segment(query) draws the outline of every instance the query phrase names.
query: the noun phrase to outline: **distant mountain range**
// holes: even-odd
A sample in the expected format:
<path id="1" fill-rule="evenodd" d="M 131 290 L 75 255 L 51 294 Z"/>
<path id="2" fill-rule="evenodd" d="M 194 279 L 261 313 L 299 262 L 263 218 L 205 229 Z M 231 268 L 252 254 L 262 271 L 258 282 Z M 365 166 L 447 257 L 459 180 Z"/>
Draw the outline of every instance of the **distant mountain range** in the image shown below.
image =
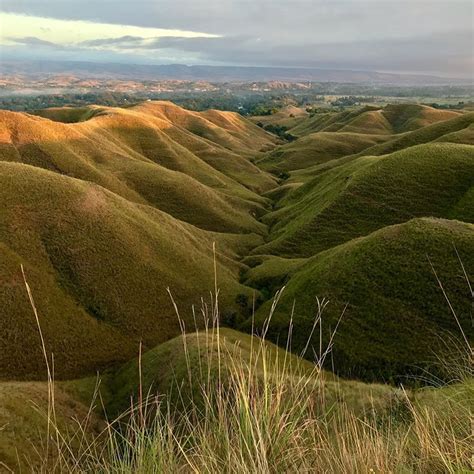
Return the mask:
<path id="1" fill-rule="evenodd" d="M 151 80 L 179 80 L 224 82 L 233 81 L 302 81 L 352 83 L 365 84 L 424 85 L 469 84 L 469 79 L 447 78 L 425 75 L 386 73 L 371 71 L 341 70 L 306 68 L 214 66 L 201 65 L 189 66 L 180 64 L 162 65 L 145 65 L 110 63 L 79 62 L 71 61 L 4 61 L 2 65 L 1 75 L 12 75 L 19 74 L 38 78 L 53 74 L 72 74 L 78 76 L 102 78 Z"/>

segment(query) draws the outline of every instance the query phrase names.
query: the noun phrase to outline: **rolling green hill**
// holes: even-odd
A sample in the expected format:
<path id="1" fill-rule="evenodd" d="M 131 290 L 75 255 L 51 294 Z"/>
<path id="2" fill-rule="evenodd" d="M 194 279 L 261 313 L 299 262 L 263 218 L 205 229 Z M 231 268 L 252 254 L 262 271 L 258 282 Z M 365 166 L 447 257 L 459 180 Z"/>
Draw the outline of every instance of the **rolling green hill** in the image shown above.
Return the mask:
<path id="1" fill-rule="evenodd" d="M 287 374 L 293 377 L 309 378 L 308 383 L 312 390 L 317 390 L 317 380 L 311 381 L 310 377 L 314 377 L 315 367 L 313 363 L 292 354 L 285 357 L 285 351 L 266 340 L 263 344 L 259 338 L 227 328 L 221 328 L 218 333 L 214 330 L 180 336 L 160 345 L 144 354 L 142 358 L 142 389 L 144 393 L 176 393 L 171 398 L 178 404 L 192 398 L 201 397 L 200 387 L 207 382 L 216 383 L 219 374 L 218 363 L 221 369 L 220 376 L 224 385 L 231 372 L 230 368 L 236 365 L 245 370 L 253 362 L 257 371 L 263 375 L 264 370 L 276 375 L 283 370 L 283 363 Z M 327 371 L 324 375 L 327 401 L 332 410 L 347 403 L 359 416 L 372 408 L 383 409 L 390 401 L 390 396 L 398 390 L 379 384 L 367 384 L 359 382 L 341 380 Z M 136 358 L 120 368 L 107 381 L 106 388 L 113 401 L 109 408 L 112 412 L 126 410 L 131 396 L 136 399 L 138 386 L 138 359 Z M 186 347 L 187 361 L 184 355 L 184 347 Z M 218 349 L 220 356 L 220 364 L 217 358 Z M 188 373 L 191 365 L 192 372 Z M 179 389 L 180 397 L 176 394 Z"/>
<path id="2" fill-rule="evenodd" d="M 273 253 L 288 257 L 307 257 L 356 237 L 366 235 L 387 225 L 403 222 L 415 217 L 431 216 L 457 219 L 469 222 L 474 221 L 473 209 L 474 163 L 472 146 L 440 143 L 415 146 L 389 155 L 362 157 L 327 171 L 287 194 L 278 204 L 279 209 L 266 215 L 264 221 L 272 226 L 268 243 L 254 250 L 254 253 Z"/>
<path id="3" fill-rule="evenodd" d="M 427 106 L 415 104 L 391 104 L 382 108 L 371 106 L 367 106 L 352 110 L 335 113 L 331 112 L 319 114 L 309 118 L 290 130 L 293 135 L 302 136 L 316 132 L 343 132 L 377 134 L 393 134 L 407 132 L 458 116 L 461 112 L 440 110 Z"/>
<path id="4" fill-rule="evenodd" d="M 2 333 L 0 356 L 0 378 L 35 378 L 43 376 L 43 364 L 39 356 L 38 333 L 21 278 L 20 265 L 24 264 L 44 326 L 45 337 L 56 358 L 58 376 L 77 376 L 118 360 L 126 360 L 133 352 L 140 337 L 148 346 L 177 335 L 179 325 L 165 288 L 169 287 L 189 316 L 191 303 L 197 303 L 214 288 L 214 268 L 212 246 L 215 241 L 218 251 L 217 273 L 223 293 L 222 309 L 233 308 L 236 295 L 250 291 L 238 283 L 238 255 L 244 254 L 262 239 L 254 234 L 218 234 L 204 231 L 151 207 L 128 201 L 99 186 L 23 164 L 2 162 L 0 166 L 0 253 L 0 272 L 2 279 L 0 329 Z"/>
<path id="5" fill-rule="evenodd" d="M 466 113 L 458 115 L 451 119 L 435 123 L 411 132 L 387 136 L 376 136 L 381 139 L 381 143 L 370 146 L 355 154 L 355 148 L 351 148 L 338 140 L 339 133 L 330 133 L 335 150 L 346 148 L 350 150 L 347 155 L 342 156 L 338 153 L 321 154 L 319 150 L 311 152 L 312 146 L 311 137 L 317 137 L 324 133 L 318 133 L 304 137 L 297 142 L 301 142 L 306 138 L 308 146 L 304 147 L 296 146 L 296 154 L 288 145 L 288 153 L 290 160 L 295 156 L 299 161 L 302 168 L 292 171 L 288 182 L 294 186 L 309 181 L 323 172 L 337 167 L 354 160 L 361 156 L 382 155 L 391 153 L 415 146 L 427 143 L 453 143 L 474 145 L 474 113 Z M 284 171 L 288 169 L 288 162 L 286 152 L 282 152 L 280 157 L 277 150 L 260 161 L 269 167 L 268 157 L 276 156 L 271 165 Z M 308 159 L 304 159 L 298 149 L 307 154 Z M 312 156 L 319 158 L 313 161 Z"/>
<path id="6" fill-rule="evenodd" d="M 325 345 L 329 337 L 329 328 L 334 328 L 346 304 L 348 305 L 335 339 L 331 363 L 338 373 L 347 377 L 361 377 L 369 380 L 392 379 L 404 380 L 405 374 L 420 373 L 444 350 L 452 350 L 456 342 L 446 339 L 445 331 L 449 332 L 451 338 L 461 338 L 461 333 L 438 285 L 428 259 L 430 259 L 451 300 L 452 305 L 468 338 L 472 338 L 470 291 L 456 254 L 456 249 L 469 275 L 474 267 L 474 225 L 456 221 L 423 218 L 411 220 L 403 224 L 386 227 L 367 236 L 352 240 L 305 260 L 288 261 L 280 258 L 265 258 L 261 264 L 247 273 L 246 283 L 266 290 L 271 293 L 286 283 L 286 288 L 276 309 L 269 333 L 274 340 L 285 340 L 290 316 L 293 312 L 293 343 L 295 350 L 300 351 L 305 344 L 312 325 L 316 308 L 316 297 L 329 299 L 329 304 L 323 316 Z M 267 302 L 258 310 L 256 320 L 262 322 L 267 316 L 271 302 Z M 319 344 L 319 333 L 315 338 L 314 345 Z"/>
<path id="7" fill-rule="evenodd" d="M 386 142 L 366 149 L 360 154 L 367 155 L 379 155 L 391 153 L 409 147 L 431 142 L 442 142 L 468 144 L 474 144 L 474 113 L 459 114 L 448 120 L 434 123 L 418 129 L 414 131 L 398 135 Z"/>
<path id="8" fill-rule="evenodd" d="M 258 165 L 265 169 L 274 173 L 286 171 L 292 171 L 317 165 L 349 155 L 355 154 L 380 142 L 386 140 L 386 136 L 343 132 L 339 133 L 321 132 L 317 132 L 304 136 L 296 141 L 280 147 L 274 151 L 267 154 L 265 157 L 258 161 Z"/>
<path id="9" fill-rule="evenodd" d="M 57 452 L 51 456 L 52 451 L 50 447 L 50 456 L 46 457 L 48 428 L 47 418 L 48 408 L 48 390 L 46 382 L 0 382 L 0 472 L 54 472 L 57 468 L 54 463 L 58 460 Z M 84 403 L 80 401 L 76 394 L 70 392 L 57 384 L 55 388 L 55 398 L 56 426 L 62 434 L 68 433 L 71 439 L 71 449 L 80 447 L 82 436 L 80 425 L 85 429 L 88 437 L 98 436 L 105 426 L 105 422 L 100 415 L 90 412 L 89 404 L 90 400 L 90 393 L 88 393 L 89 400 Z M 50 439 L 50 446 L 53 444 Z"/>
<path id="10" fill-rule="evenodd" d="M 369 107 L 350 112 L 320 114 L 305 121 L 321 125 L 305 133 L 297 140 L 268 152 L 258 160 L 258 166 L 275 174 L 291 173 L 290 180 L 296 182 L 306 181 L 326 170 L 353 160 L 360 156 L 384 155 L 410 147 L 431 142 L 443 142 L 463 144 L 474 144 L 474 113 L 445 112 L 423 106 L 396 105 L 374 110 Z M 368 115 L 374 122 L 374 117 L 388 117 L 390 126 L 386 131 L 372 130 L 370 124 L 366 123 Z M 360 129 L 354 126 L 355 121 L 362 124 Z"/>
<path id="11" fill-rule="evenodd" d="M 264 127 L 269 126 L 267 125 L 284 127 L 287 129 L 294 128 L 306 120 L 309 116 L 308 112 L 304 108 L 288 105 L 280 109 L 269 115 L 254 116 L 249 119 L 256 124 L 260 124 Z"/>
<path id="12" fill-rule="evenodd" d="M 224 129 L 209 120 L 203 120 L 201 134 L 213 135 L 214 142 L 173 123 L 157 113 L 168 108 L 167 103 L 157 103 L 151 110 L 90 107 L 90 112 L 81 112 L 89 117 L 86 121 L 65 124 L 24 114 L 0 112 L 1 133 L 0 160 L 25 163 L 98 184 L 127 199 L 143 204 L 149 204 L 168 212 L 173 210 L 178 218 L 186 220 L 187 215 L 197 215 L 192 210 L 195 194 L 205 194 L 213 203 L 208 208 L 221 207 L 219 213 L 231 215 L 240 209 L 241 216 L 233 220 L 233 230 L 252 218 L 248 214 L 257 212 L 266 202 L 257 194 L 274 186 L 272 177 L 256 168 L 246 157 L 252 153 L 258 155 L 258 147 L 272 144 L 272 138 L 258 127 L 231 114 L 220 119 Z M 228 230 L 220 222 L 220 216 L 207 220 L 207 229 L 212 225 L 212 230 Z M 256 136 L 255 148 L 252 152 L 247 144 L 251 132 Z M 241 155 L 223 145 L 243 146 Z M 56 119 L 59 113 L 55 109 L 50 115 Z M 172 106 L 184 115 L 191 113 Z M 257 224 L 253 222 L 247 230 L 254 230 Z M 235 137 L 242 133 L 241 142 Z M 219 116 L 213 120 L 218 123 Z M 211 224 L 215 219 L 217 226 Z M 180 186 L 172 185 L 181 182 Z"/>
<path id="13" fill-rule="evenodd" d="M 224 391 L 231 386 L 233 374 L 256 370 L 255 392 L 245 392 L 243 411 L 231 411 L 243 433 L 248 434 L 240 416 L 252 410 L 253 398 L 287 397 L 296 380 L 310 393 L 310 408 L 318 427 L 325 416 L 338 420 L 347 408 L 363 429 L 385 430 L 386 420 L 406 426 L 393 435 L 411 441 L 420 420 L 404 418 L 408 411 L 416 418 L 420 408 L 448 423 L 466 419 L 464 406 L 472 391 L 471 381 L 438 390 L 409 391 L 409 408 L 394 384 L 418 385 L 431 380 L 452 380 L 436 362 L 436 356 L 447 362 L 464 343 L 458 322 L 468 342 L 472 341 L 472 273 L 474 269 L 474 114 L 409 104 L 362 108 L 309 116 L 301 109 L 287 108 L 266 118 L 266 124 L 286 123 L 296 140 L 286 144 L 257 125 L 260 117 L 247 120 L 237 114 L 217 111 L 191 112 L 168 102 L 147 102 L 127 109 L 97 106 L 40 110 L 35 115 L 0 111 L 0 458 L 0 462 L 23 469 L 54 470 L 35 455 L 30 466 L 25 456 L 44 441 L 46 426 L 39 413 L 47 408 L 46 370 L 36 321 L 23 280 L 22 265 L 34 298 L 47 351 L 54 360 L 58 422 L 68 432 L 77 426 L 72 417 L 86 418 L 97 371 L 101 372 L 101 399 L 109 416 L 122 412 L 139 394 L 140 365 L 144 393 L 158 396 L 179 413 L 192 399 L 198 414 L 220 379 Z M 315 376 L 314 357 L 326 346 L 343 313 L 322 377 Z M 195 330 L 216 322 L 214 291 L 217 286 L 220 321 L 232 328 L 221 328 L 218 345 L 216 333 Z M 318 298 L 329 301 L 322 315 L 322 331 L 313 330 Z M 105 422 L 96 409 L 85 432 L 93 437 Z M 277 345 L 235 330 L 262 331 Z M 466 423 L 455 426 L 454 442 L 465 438 Z M 272 295 L 286 285 L 271 319 Z M 449 298 L 451 309 L 434 275 L 432 264 Z M 282 379 L 277 361 L 283 361 L 287 373 Z M 286 351 L 290 321 L 292 325 L 290 351 Z M 140 342 L 144 343 L 142 360 L 136 358 Z M 282 385 L 272 393 L 273 379 Z M 464 454 L 452 465 L 464 465 Z M 202 392 L 204 384 L 211 384 L 211 392 Z"/>
<path id="14" fill-rule="evenodd" d="M 449 221 L 420 221 L 413 218 L 453 219 L 454 237 L 467 244 L 472 238 L 472 228 L 454 221 L 474 222 L 474 166 L 472 140 L 472 113 L 445 111 L 417 105 L 394 105 L 307 116 L 300 109 L 295 134 L 301 138 L 279 147 L 279 139 L 237 114 L 217 111 L 191 112 L 168 102 L 148 102 L 128 108 L 98 107 L 49 109 L 30 114 L 0 112 L 0 303 L 4 309 L 0 322 L 0 329 L 6 336 L 1 340 L 0 379 L 38 379 L 44 376 L 37 331 L 20 272 L 22 264 L 33 290 L 49 347 L 55 354 L 58 377 L 77 377 L 129 360 L 142 338 L 147 349 L 178 335 L 180 328 L 166 288 L 170 287 L 186 321 L 190 322 L 192 304 L 199 304 L 214 288 L 213 242 L 217 247 L 217 275 L 224 321 L 234 324 L 250 315 L 253 295 L 258 303 L 269 299 L 277 288 L 289 280 L 289 291 L 306 280 L 308 294 L 339 288 L 329 275 L 324 286 L 318 258 L 326 257 L 328 275 L 338 265 L 327 256 L 343 248 L 360 247 L 354 242 L 382 242 L 394 224 L 400 224 L 404 236 L 421 227 L 430 240 L 430 249 L 435 254 L 435 242 L 446 243 Z M 388 344 L 367 352 L 367 361 L 359 352 L 360 367 L 356 370 L 347 365 L 348 352 L 343 348 L 337 353 L 344 373 L 372 378 L 409 367 L 404 357 L 416 340 L 413 331 L 398 347 Z M 393 277 L 384 286 L 411 299 L 403 291 L 407 267 L 423 258 L 413 249 L 413 256 L 402 255 Z M 358 302 L 377 289 L 373 284 L 364 287 L 353 270 L 347 271 L 346 284 L 361 293 Z M 387 314 L 408 318 L 412 307 L 400 297 L 387 304 Z M 430 331 L 442 333 L 444 320 L 424 324 L 428 316 L 416 305 L 416 321 Z M 357 303 L 357 325 L 372 325 L 373 309 Z M 379 349 L 384 358 L 379 373 L 372 357 Z M 372 269 L 368 252 L 361 262 L 361 273 Z M 304 314 L 311 312 L 304 292 L 300 292 Z M 271 118 L 276 123 L 293 109 L 286 109 Z M 430 294 L 432 282 L 424 272 L 423 283 L 429 286 L 423 296 Z M 420 349 L 417 361 L 428 355 L 426 349 Z M 285 182 L 274 175 L 291 173 Z M 422 263 L 415 264 L 413 272 L 421 271 Z M 289 309 L 285 299 L 280 315 Z M 383 323 L 374 333 L 383 333 Z"/>

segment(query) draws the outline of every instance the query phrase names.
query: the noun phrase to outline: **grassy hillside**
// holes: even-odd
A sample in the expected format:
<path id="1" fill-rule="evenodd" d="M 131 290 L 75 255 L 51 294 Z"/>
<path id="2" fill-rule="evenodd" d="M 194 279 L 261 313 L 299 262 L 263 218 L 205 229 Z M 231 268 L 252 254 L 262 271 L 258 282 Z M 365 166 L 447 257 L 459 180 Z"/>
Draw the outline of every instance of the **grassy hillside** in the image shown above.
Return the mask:
<path id="1" fill-rule="evenodd" d="M 226 378 L 231 365 L 235 363 L 243 367 L 251 362 L 252 358 L 257 358 L 258 370 L 263 372 L 263 358 L 257 354 L 260 343 L 259 339 L 228 328 L 220 328 L 219 333 L 213 330 L 179 336 L 158 346 L 144 354 L 142 360 L 142 380 L 144 393 L 155 392 L 163 394 L 175 391 L 171 399 L 178 403 L 180 398 L 187 403 L 194 397 L 200 397 L 199 387 L 207 381 L 209 371 L 213 384 L 218 380 L 218 362 L 217 353 L 221 351 L 221 377 Z M 109 380 L 107 387 L 110 392 L 114 394 L 110 409 L 114 412 L 120 412 L 128 408 L 130 397 L 138 398 L 138 359 L 135 358 L 116 372 Z M 294 376 L 309 374 L 315 369 L 313 364 L 294 355 L 287 355 L 287 362 Z M 283 361 L 286 352 L 271 343 L 264 342 L 269 359 Z M 181 391 L 181 397 L 177 396 L 176 390 Z"/>
<path id="2" fill-rule="evenodd" d="M 127 108 L 97 107 L 48 109 L 33 115 L 0 111 L 0 469 L 51 472 L 308 472 L 465 472 L 471 460 L 472 370 L 458 353 L 473 340 L 471 275 L 474 270 L 474 189 L 473 114 L 440 110 L 418 105 L 370 107 L 313 115 L 289 108 L 268 117 L 266 124 L 292 124 L 291 134 L 301 138 L 286 144 L 237 114 L 217 111 L 190 112 L 168 102 L 150 102 Z M 21 270 L 22 266 L 32 292 L 47 352 L 52 357 L 56 379 L 55 403 L 59 432 L 49 424 L 49 453 L 43 450 L 47 430 L 48 388 L 40 336 Z M 143 418 L 143 406 L 122 412 L 148 394 L 154 403 Z M 100 399 L 88 410 L 100 371 Z M 445 380 L 453 384 L 439 389 L 414 387 Z M 122 414 L 121 420 L 107 425 L 98 401 L 109 417 Z M 272 308 L 274 293 L 285 285 L 277 306 Z M 238 332 L 235 328 L 262 335 L 273 341 Z M 407 392 L 393 386 L 399 381 L 411 387 Z M 218 321 L 233 327 L 215 329 Z"/>
<path id="3" fill-rule="evenodd" d="M 420 217 L 434 217 L 474 222 L 474 165 L 472 149 L 472 114 L 440 110 L 418 105 L 369 107 L 308 117 L 289 108 L 279 114 L 291 113 L 302 122 L 294 129 L 302 138 L 271 151 L 279 140 L 238 114 L 217 111 L 191 112 L 168 102 L 148 102 L 128 108 L 97 107 L 50 109 L 32 115 L 0 111 L 0 282 L 0 302 L 6 310 L 0 328 L 6 335 L 1 341 L 0 378 L 39 378 L 44 374 L 34 320 L 19 270 L 23 263 L 44 323 L 47 340 L 57 357 L 59 377 L 78 376 L 129 359 L 141 338 L 147 348 L 176 336 L 180 326 L 165 288 L 170 287 L 189 319 L 192 305 L 214 288 L 213 241 L 218 251 L 217 268 L 223 316 L 230 323 L 248 315 L 253 287 L 262 291 L 254 297 L 260 303 L 319 254 L 363 236 L 369 239 L 373 232 Z M 291 173 L 289 179 L 279 183 L 269 171 Z M 404 302 L 396 300 L 401 312 Z"/>
<path id="4" fill-rule="evenodd" d="M 49 440 L 50 448 L 47 457 L 48 424 L 47 420 L 48 406 L 48 390 L 46 382 L 0 382 L 0 472 L 53 472 L 58 458 L 57 450 L 53 450 L 54 441 Z M 71 449 L 79 449 L 83 436 L 82 429 L 90 439 L 99 435 L 105 425 L 104 420 L 94 412 L 90 413 L 89 405 L 82 403 L 77 397 L 57 385 L 55 391 L 55 399 L 56 425 L 61 434 L 67 436 Z M 51 433 L 52 439 L 56 439 L 55 434 Z"/>
<path id="5" fill-rule="evenodd" d="M 462 469 L 469 464 L 469 416 L 473 389 L 472 380 L 467 379 L 443 388 L 405 391 L 385 385 L 342 380 L 320 371 L 311 363 L 290 355 L 268 342 L 228 329 L 221 328 L 178 337 L 143 354 L 140 362 L 136 359 L 102 378 L 99 389 L 108 411 L 128 406 L 130 395 L 136 402 L 140 396 L 139 383 L 141 374 L 143 397 L 151 396 L 152 405 L 137 406 L 118 422 L 111 422 L 99 436 L 104 424 L 96 413 L 87 416 L 83 400 L 88 401 L 96 385 L 93 378 L 57 383 L 55 388 L 59 441 L 58 446 L 55 426 L 50 426 L 52 436 L 48 456 L 44 448 L 46 427 L 41 415 L 47 413 L 46 387 L 44 383 L 0 383 L 0 417 L 10 428 L 0 432 L 0 461 L 13 469 L 64 469 L 72 466 L 79 472 L 115 471 L 124 472 L 174 472 L 188 469 L 211 473 L 223 467 L 231 472 L 275 471 L 295 465 L 335 472 L 343 465 L 345 472 L 354 472 L 372 465 L 382 466 L 387 471 L 407 470 L 412 471 Z M 21 416 L 21 424 L 14 417 Z"/>
<path id="6" fill-rule="evenodd" d="M 343 132 L 377 134 L 392 134 L 408 132 L 438 122 L 457 117 L 461 112 L 440 110 L 427 106 L 414 104 L 401 104 L 393 105 L 389 104 L 383 108 L 371 106 L 336 113 L 331 112 L 314 115 L 290 130 L 293 135 L 302 136 L 316 132 Z"/>
<path id="7" fill-rule="evenodd" d="M 319 398 L 320 406 L 315 406 L 315 411 L 321 415 L 340 412 L 347 408 L 357 416 L 364 417 L 369 413 L 375 411 L 381 414 L 390 407 L 392 402 L 401 392 L 396 388 L 381 384 L 366 384 L 362 382 L 341 380 L 329 372 L 320 372 L 314 362 L 308 361 L 286 351 L 265 340 L 227 328 L 213 329 L 178 337 L 160 345 L 144 354 L 141 360 L 142 393 L 153 396 L 157 394 L 169 396 L 169 402 L 181 411 L 193 406 L 198 406 L 205 411 L 206 400 L 205 396 L 220 386 L 231 391 L 238 377 L 237 373 L 243 374 L 247 377 L 255 377 L 255 381 L 268 387 L 271 383 L 278 384 L 282 390 L 282 397 L 289 397 L 284 392 L 285 383 L 289 387 L 294 383 L 304 385 L 304 393 L 311 393 L 313 398 Z M 112 413 L 120 413 L 129 407 L 131 397 L 137 401 L 140 371 L 137 358 L 122 367 L 106 380 L 106 390 L 112 402 L 106 407 Z M 69 386 L 74 390 L 74 383 Z"/>
<path id="8" fill-rule="evenodd" d="M 251 163 L 249 159 L 258 156 L 261 152 L 272 148 L 277 140 L 271 135 L 236 113 L 211 110 L 199 113 L 185 110 L 169 102 L 148 102 L 127 111 L 143 114 L 154 119 L 162 120 L 167 124 L 164 128 L 164 132 L 171 138 L 217 170 L 250 188 L 258 192 L 273 187 L 274 183 L 269 176 Z"/>
<path id="9" fill-rule="evenodd" d="M 238 294 L 251 292 L 237 282 L 240 265 L 235 260 L 259 242 L 260 238 L 253 234 L 219 234 L 204 231 L 180 221 L 154 208 L 130 202 L 98 186 L 37 168 L 15 163 L 0 163 L 0 253 L 0 273 L 2 280 L 0 329 L 2 333 L 0 356 L 0 378 L 35 378 L 44 376 L 43 364 L 40 357 L 37 331 L 20 273 L 20 264 L 24 265 L 43 321 L 46 340 L 56 359 L 58 375 L 70 377 L 93 371 L 112 362 L 125 360 L 133 354 L 140 338 L 148 345 L 163 341 L 177 334 L 179 325 L 165 288 L 170 287 L 177 300 L 184 305 L 189 316 L 191 304 L 197 303 L 214 288 L 213 242 L 216 242 L 218 254 L 217 272 L 221 289 L 223 310 L 239 309 L 234 300 Z"/>
<path id="10" fill-rule="evenodd" d="M 464 144 L 474 144 L 474 113 L 459 114 L 455 112 L 454 117 L 421 127 L 417 127 L 416 130 L 392 135 L 371 135 L 366 132 L 361 133 L 337 132 L 318 132 L 305 135 L 296 141 L 278 148 L 264 156 L 258 163 L 262 168 L 274 173 L 304 170 L 301 172 L 292 174 L 293 180 L 315 176 L 329 167 L 337 166 L 360 156 L 384 155 L 410 147 L 431 142 L 440 142 Z"/>
<path id="11" fill-rule="evenodd" d="M 362 157 L 322 173 L 302 186 L 287 194 L 279 203 L 279 209 L 265 216 L 265 221 L 272 226 L 268 243 L 256 249 L 254 253 L 273 253 L 288 257 L 307 257 L 356 237 L 366 235 L 387 225 L 403 222 L 415 217 L 428 216 L 450 218 L 472 222 L 474 218 L 473 213 L 472 192 L 474 172 L 474 164 L 472 146 L 440 143 L 415 146 L 389 155 Z"/>
<path id="12" fill-rule="evenodd" d="M 326 171 L 337 167 L 354 160 L 361 156 L 384 155 L 414 146 L 434 142 L 465 144 L 474 145 L 474 114 L 470 113 L 457 114 L 454 118 L 432 124 L 413 131 L 395 135 L 386 136 L 378 135 L 382 142 L 366 148 L 354 155 L 353 149 L 349 149 L 349 154 L 341 157 L 338 153 L 323 155 L 325 159 L 320 162 L 318 160 L 314 163 L 310 160 L 303 161 L 304 168 L 292 171 L 288 182 L 294 185 L 306 182 Z M 282 166 L 288 166 L 285 162 L 286 157 L 284 153 L 279 160 L 283 161 Z M 338 143 L 337 138 L 340 133 L 332 133 L 333 141 Z M 278 155 L 278 149 L 273 153 L 268 156 Z M 323 133 L 318 133 L 310 136 L 317 137 Z M 305 136 L 298 141 L 306 140 Z"/>
<path id="13" fill-rule="evenodd" d="M 259 212 L 266 201 L 256 194 L 274 187 L 274 179 L 254 166 L 246 156 L 258 153 L 258 147 L 271 144 L 271 136 L 252 124 L 231 114 L 221 119 L 222 128 L 207 119 L 201 119 L 204 132 L 198 135 L 172 122 L 156 112 L 167 107 L 167 103 L 150 104 L 143 110 L 91 107 L 86 122 L 64 124 L 23 114 L 2 112 L 0 118 L 3 139 L 0 145 L 0 160 L 25 163 L 98 184 L 129 200 L 143 204 L 149 204 L 172 213 L 178 218 L 219 231 L 234 231 L 238 228 L 254 232 L 259 225 L 248 214 Z M 196 189 L 198 195 L 205 195 L 202 203 L 211 211 L 209 217 L 202 218 L 203 208 L 194 211 Z M 207 125 L 215 142 L 202 137 Z M 255 135 L 255 149 L 251 150 L 248 137 Z M 181 115 L 192 114 L 174 106 Z M 57 118 L 59 111 L 50 112 L 52 118 Z M 224 215 L 228 216 L 226 224 L 221 221 Z M 223 147 L 229 142 L 235 149 Z M 241 155 L 236 149 L 241 146 Z"/>
<path id="14" fill-rule="evenodd" d="M 429 263 L 430 258 L 451 300 L 452 305 L 468 338 L 472 338 L 470 291 L 456 254 L 457 250 L 468 275 L 474 270 L 474 226 L 456 221 L 423 218 L 412 220 L 404 224 L 386 227 L 365 237 L 355 239 L 326 251 L 304 261 L 288 262 L 283 259 L 265 259 L 261 266 L 248 271 L 247 282 L 272 292 L 286 281 L 286 287 L 271 324 L 269 333 L 274 340 L 285 340 L 291 312 L 294 304 L 293 344 L 296 350 L 301 350 L 310 334 L 316 308 L 316 297 L 328 298 L 330 302 L 323 320 L 325 327 L 324 340 L 328 340 L 330 328 L 334 328 L 346 304 L 348 305 L 335 339 L 331 363 L 338 373 L 351 377 L 361 377 L 372 380 L 404 379 L 404 374 L 419 373 L 422 367 L 430 367 L 436 353 L 446 350 L 453 350 L 456 344 L 445 337 L 445 330 L 458 339 L 461 334 L 438 285 Z M 267 302 L 257 311 L 257 319 L 261 322 L 266 318 L 271 302 Z M 315 338 L 314 344 L 318 344 L 319 333 Z"/>
<path id="15" fill-rule="evenodd" d="M 273 173 L 286 172 L 317 165 L 349 155 L 355 154 L 380 142 L 386 140 L 386 136 L 340 132 L 342 133 L 316 132 L 305 136 L 296 141 L 283 146 L 269 153 L 265 157 L 258 161 L 258 165 L 267 170 Z"/>
<path id="16" fill-rule="evenodd" d="M 269 115 L 256 116 L 248 117 L 254 124 L 260 124 L 264 127 L 269 125 L 272 126 L 277 126 L 284 127 L 288 129 L 295 127 L 309 117 L 309 115 L 304 108 L 290 105 L 280 109 L 274 113 Z"/>
<path id="17" fill-rule="evenodd" d="M 202 137 L 227 149 L 233 150 L 239 153 L 245 152 L 252 155 L 261 148 L 268 146 L 272 143 L 272 136 L 268 134 L 251 122 L 245 119 L 239 114 L 232 112 L 213 110 L 209 110 L 202 112 L 195 112 L 184 109 L 170 102 L 147 102 L 133 108 L 134 111 L 141 112 L 167 120 L 173 127 L 187 130 L 198 137 Z"/>
<path id="18" fill-rule="evenodd" d="M 457 114 L 454 118 L 428 125 L 425 127 L 393 137 L 384 143 L 376 145 L 365 150 L 360 154 L 369 155 L 381 155 L 391 153 L 409 147 L 431 142 L 440 142 L 474 144 L 473 134 L 474 132 L 474 113 L 467 113 L 463 114 Z"/>

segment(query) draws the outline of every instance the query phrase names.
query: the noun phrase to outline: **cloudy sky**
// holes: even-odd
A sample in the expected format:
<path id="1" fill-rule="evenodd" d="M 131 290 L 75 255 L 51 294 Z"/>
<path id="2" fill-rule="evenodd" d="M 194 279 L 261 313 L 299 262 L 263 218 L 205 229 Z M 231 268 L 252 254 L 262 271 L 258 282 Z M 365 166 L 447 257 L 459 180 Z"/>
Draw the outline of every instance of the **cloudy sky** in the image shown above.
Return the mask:
<path id="1" fill-rule="evenodd" d="M 154 64 L 168 63 L 310 67 L 420 73 L 468 78 L 473 76 L 473 4 L 472 0 L 273 0 L 0 0 L 0 54 L 5 59 L 57 59 Z"/>

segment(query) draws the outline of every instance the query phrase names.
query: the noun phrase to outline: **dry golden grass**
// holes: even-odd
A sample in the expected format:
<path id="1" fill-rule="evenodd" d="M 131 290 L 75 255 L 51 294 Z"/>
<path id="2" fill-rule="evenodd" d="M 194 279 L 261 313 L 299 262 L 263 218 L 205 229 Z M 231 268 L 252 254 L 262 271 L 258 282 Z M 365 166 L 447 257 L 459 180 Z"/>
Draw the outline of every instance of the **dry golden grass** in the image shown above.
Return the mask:
<path id="1" fill-rule="evenodd" d="M 91 428 L 91 415 L 75 433 L 68 434 L 57 420 L 55 400 L 49 399 L 48 446 L 38 470 L 42 472 L 104 473 L 195 472 L 213 473 L 218 472 L 266 473 L 285 472 L 408 472 L 421 473 L 468 472 L 472 467 L 471 425 L 473 385 L 472 378 L 467 378 L 450 387 L 409 392 L 380 386 L 360 385 L 355 403 L 342 395 L 356 388 L 353 383 L 331 379 L 320 369 L 332 346 L 321 346 L 314 365 L 301 361 L 284 350 L 277 350 L 263 338 L 251 337 L 247 342 L 219 327 L 218 299 L 202 310 L 209 326 L 202 332 L 181 337 L 182 373 L 170 374 L 169 389 L 158 394 L 141 385 L 150 369 L 162 370 L 160 360 L 145 360 L 140 352 L 136 363 L 137 395 L 128 410 L 109 422 L 99 434 Z M 323 319 L 321 311 L 316 318 L 316 329 Z M 49 382 L 49 393 L 54 393 L 54 380 Z M 364 409 L 356 408 L 362 402 Z M 319 308 L 324 311 L 324 301 Z"/>
<path id="2" fill-rule="evenodd" d="M 104 108 L 91 106 L 88 120 L 76 123 L 62 123 L 21 113 L 0 112 L 1 127 L 0 160 L 21 162 L 96 183 L 132 201 L 156 206 L 166 211 L 166 192 L 170 200 L 182 200 L 181 208 L 192 207 L 193 200 L 176 192 L 182 187 L 190 193 L 194 187 L 205 191 L 212 207 L 220 207 L 220 214 L 227 214 L 231 207 L 240 214 L 233 222 L 250 223 L 248 213 L 262 206 L 266 202 L 257 194 L 275 186 L 274 179 L 251 163 L 248 158 L 258 155 L 260 147 L 271 145 L 272 137 L 250 122 L 234 114 L 214 116 L 212 112 L 207 112 L 212 121 L 199 114 L 187 111 L 169 103 L 151 103 L 132 109 Z M 167 189 L 162 200 L 153 199 L 149 191 L 150 186 Z M 170 107 L 174 111 L 175 124 L 165 113 Z M 170 181 L 182 182 L 182 186 L 172 188 L 166 185 Z M 59 111 L 53 111 L 52 116 L 56 118 Z"/>

